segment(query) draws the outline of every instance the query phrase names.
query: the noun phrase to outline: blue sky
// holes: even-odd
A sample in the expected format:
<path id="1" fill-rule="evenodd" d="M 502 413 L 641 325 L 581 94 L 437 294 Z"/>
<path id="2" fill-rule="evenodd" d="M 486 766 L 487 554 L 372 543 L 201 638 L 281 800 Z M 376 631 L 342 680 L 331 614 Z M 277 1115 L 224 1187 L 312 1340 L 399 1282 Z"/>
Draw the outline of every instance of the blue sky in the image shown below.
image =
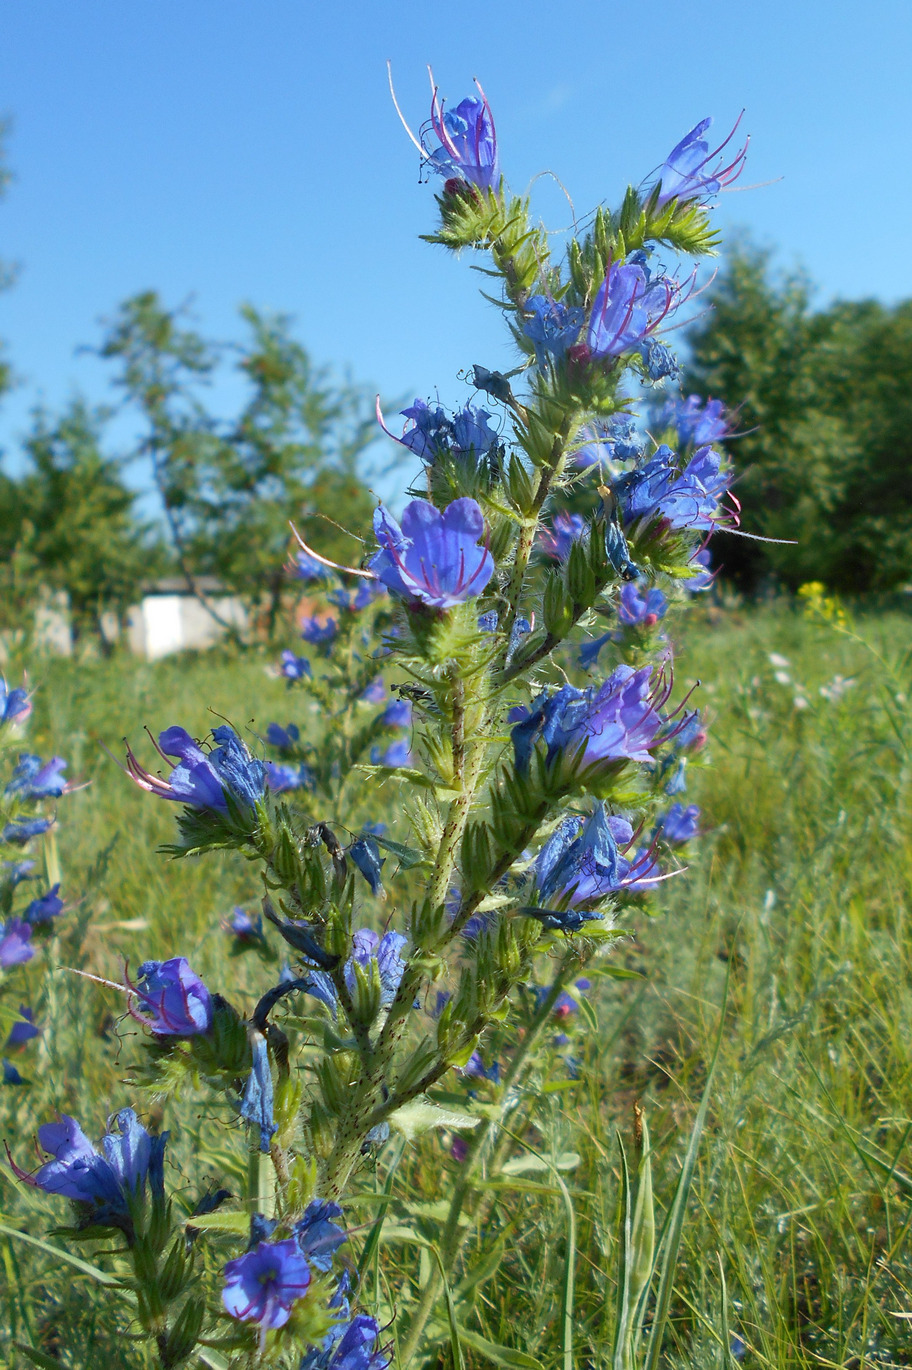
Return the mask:
<path id="1" fill-rule="evenodd" d="M 0 209 L 0 258 L 21 264 L 19 283 L 0 298 L 0 329 L 22 382 L 0 411 L 0 447 L 11 453 L 38 397 L 55 406 L 79 388 L 93 400 L 109 398 L 103 365 L 76 348 L 100 338 L 99 320 L 129 294 L 154 286 L 171 305 L 190 298 L 202 331 L 219 339 L 238 338 L 237 307 L 243 300 L 296 315 L 298 333 L 315 357 L 391 395 L 439 395 L 455 405 L 469 395 L 457 374 L 475 362 L 501 368 L 511 361 L 496 311 L 479 298 L 470 265 L 418 241 L 434 222 L 432 187 L 419 184 L 417 160 L 389 102 L 384 61 L 391 57 L 400 103 L 416 128 L 428 114 L 427 62 L 452 104 L 482 81 L 496 117 L 503 169 L 515 190 L 546 169 L 561 177 L 580 214 L 646 176 L 697 119 L 710 112 L 725 133 L 743 106 L 752 142 L 744 184 L 774 184 L 723 196 L 715 215 L 722 231 L 741 225 L 777 249 L 782 265 L 804 264 L 819 287 L 819 298 L 875 296 L 889 303 L 912 294 L 912 257 L 905 248 L 912 208 L 908 160 L 912 10 L 907 0 L 870 0 L 862 9 L 847 0 L 756 0 L 750 7 L 725 0 L 654 0 L 639 9 L 607 0 L 498 0 L 472 5 L 248 0 L 0 0 L 0 109 L 14 121 L 7 151 L 16 179 Z M 552 180 L 540 179 L 533 186 L 534 206 L 550 228 L 567 225 L 568 205 Z M 236 393 L 226 379 L 216 397 L 228 407 Z"/>

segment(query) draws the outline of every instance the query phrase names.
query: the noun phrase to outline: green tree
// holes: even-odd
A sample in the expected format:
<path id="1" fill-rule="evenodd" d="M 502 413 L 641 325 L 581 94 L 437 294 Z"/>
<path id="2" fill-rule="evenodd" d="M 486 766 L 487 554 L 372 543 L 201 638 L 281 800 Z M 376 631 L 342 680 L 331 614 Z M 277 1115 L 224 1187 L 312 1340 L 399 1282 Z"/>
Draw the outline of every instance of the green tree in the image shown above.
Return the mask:
<path id="1" fill-rule="evenodd" d="M 120 461 L 102 452 L 101 440 L 106 414 L 77 398 L 56 419 L 43 410 L 36 411 L 32 430 L 24 443 L 28 466 L 20 479 L 1 478 L 10 498 L 0 522 L 0 553 L 9 579 L 28 591 L 29 604 L 34 605 L 38 585 L 67 593 L 75 636 L 94 631 L 103 645 L 102 615 L 113 612 L 120 620 L 140 595 L 143 581 L 161 570 L 164 548 L 153 537 L 151 528 L 137 520 L 134 510 L 136 496 L 123 481 Z"/>
<path id="2" fill-rule="evenodd" d="M 214 417 L 203 402 L 203 391 L 225 352 L 184 326 L 180 311 L 167 311 L 153 291 L 126 301 L 103 342 L 102 355 L 119 362 L 117 382 L 143 414 L 146 430 L 140 449 L 151 461 L 175 550 L 188 586 L 202 598 L 197 580 L 202 572 L 213 574 L 264 616 L 268 628 L 273 626 L 286 581 L 282 568 L 289 544 L 291 520 L 335 560 L 358 560 L 360 548 L 356 540 L 369 526 L 373 502 L 358 476 L 358 462 L 373 433 L 369 399 L 364 389 L 334 383 L 325 369 L 315 367 L 306 349 L 291 336 L 291 322 L 286 315 L 265 315 L 246 305 L 241 312 L 251 337 L 238 351 L 237 365 L 249 387 L 250 395 L 236 419 L 225 422 Z"/>
<path id="3" fill-rule="evenodd" d="M 810 309 L 810 286 L 803 275 L 775 275 L 768 253 L 743 242 L 731 253 L 711 297 L 714 308 L 689 333 L 690 354 L 684 389 L 723 399 L 734 412 L 740 437 L 731 445 L 738 472 L 737 494 L 750 512 L 745 531 L 789 541 L 781 546 L 720 534 L 716 545 L 723 572 L 750 590 L 770 575 L 793 588 L 807 580 L 819 580 L 840 591 L 887 590 L 912 578 L 912 305 L 906 303 L 891 310 L 875 302 L 837 303 L 822 312 Z"/>

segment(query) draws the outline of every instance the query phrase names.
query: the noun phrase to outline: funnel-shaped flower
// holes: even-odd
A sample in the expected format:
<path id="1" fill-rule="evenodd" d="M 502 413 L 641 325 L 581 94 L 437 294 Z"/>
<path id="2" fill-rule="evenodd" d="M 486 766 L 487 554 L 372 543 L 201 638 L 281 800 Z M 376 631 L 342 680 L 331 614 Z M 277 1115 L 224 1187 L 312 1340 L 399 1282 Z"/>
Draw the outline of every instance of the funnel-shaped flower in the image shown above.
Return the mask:
<path id="1" fill-rule="evenodd" d="M 677 282 L 661 277 L 652 280 L 648 268 L 640 264 L 612 261 L 595 296 L 586 335 L 588 354 L 594 358 L 614 357 L 634 349 L 654 332 L 680 301 L 681 289 Z"/>
<path id="2" fill-rule="evenodd" d="M 722 467 L 723 458 L 711 446 L 700 447 L 681 471 L 668 446 L 662 446 L 644 467 L 621 478 L 616 485 L 622 495 L 625 523 L 639 519 L 664 518 L 672 529 L 699 529 L 712 531 L 716 527 L 737 524 L 738 508 L 725 509 L 721 502 L 728 493 L 732 477 L 731 471 Z"/>
<path id="3" fill-rule="evenodd" d="M 652 587 L 641 593 L 634 581 L 623 585 L 620 593 L 618 607 L 618 620 L 626 626 L 652 626 L 667 613 L 668 602 L 663 592 L 657 587 Z"/>
<path id="4" fill-rule="evenodd" d="M 660 743 L 664 721 L 659 711 L 670 693 L 671 685 L 659 678 L 657 685 L 653 681 L 653 667 L 647 666 L 636 671 L 622 663 L 601 686 L 580 690 L 568 684 L 552 695 L 545 691 L 534 702 L 531 710 L 521 706 L 511 711 L 510 717 L 515 723 L 512 733 L 517 771 L 527 771 L 534 741 L 540 736 L 547 745 L 547 758 L 550 763 L 559 753 L 577 758 L 577 765 L 584 769 L 594 764 L 627 760 L 648 762 L 650 749 Z"/>
<path id="5" fill-rule="evenodd" d="M 185 958 L 179 957 L 164 962 L 148 961 L 140 966 L 137 975 L 137 984 L 133 991 L 142 1011 L 134 1014 L 157 1036 L 187 1037 L 207 1032 L 212 1024 L 213 1007 L 211 995 L 202 981 L 193 971 Z"/>
<path id="6" fill-rule="evenodd" d="M 691 445 L 700 447 L 724 440 L 731 431 L 725 408 L 721 400 L 710 398 L 704 403 L 698 395 L 692 394 L 684 398 L 679 396 L 668 401 L 662 410 L 662 420 L 676 428 L 678 443 L 681 448 Z"/>
<path id="7" fill-rule="evenodd" d="M 56 1123 L 46 1123 L 39 1128 L 38 1139 L 42 1149 L 54 1157 L 31 1175 L 9 1160 L 18 1179 L 51 1194 L 57 1194 L 92 1208 L 92 1221 L 97 1224 L 122 1227 L 128 1218 L 130 1198 L 143 1190 L 148 1179 L 154 1195 L 163 1193 L 163 1155 L 168 1133 L 150 1137 L 132 1109 L 126 1108 L 116 1114 L 117 1132 L 108 1133 L 102 1140 L 102 1155 L 94 1148 L 74 1118 L 65 1115 Z"/>
<path id="8" fill-rule="evenodd" d="M 618 843 L 628 844 L 633 836 L 631 826 L 625 819 L 607 815 L 603 804 L 597 803 L 590 817 L 584 821 L 575 817 L 564 820 L 540 852 L 535 864 L 536 899 L 544 903 L 559 901 L 569 907 L 576 908 L 600 900 L 622 887 L 628 864 L 618 853 Z"/>
<path id="9" fill-rule="evenodd" d="M 315 1199 L 306 1208 L 303 1217 L 294 1225 L 294 1235 L 301 1253 L 316 1268 L 324 1272 L 330 1271 L 333 1256 L 337 1249 L 348 1240 L 346 1232 L 332 1220 L 342 1216 L 342 1208 L 334 1202 Z"/>
<path id="10" fill-rule="evenodd" d="M 252 809 L 263 796 L 266 783 L 266 771 L 263 763 L 254 758 L 231 727 L 221 724 L 212 730 L 212 736 L 218 745 L 207 753 L 182 727 L 172 726 L 159 734 L 159 750 L 163 759 L 174 767 L 167 779 L 150 773 L 141 766 L 131 749 L 127 748 L 127 772 L 141 788 L 160 797 L 193 807 L 228 813 L 228 794 L 238 806 Z M 167 759 L 177 757 L 177 765 Z"/>
<path id="11" fill-rule="evenodd" d="M 584 310 L 578 306 L 571 306 L 542 295 L 534 295 L 526 301 L 525 309 L 530 315 L 523 327 L 523 333 L 534 345 L 537 365 L 543 370 L 552 362 L 560 361 L 576 341 L 584 321 Z"/>
<path id="12" fill-rule="evenodd" d="M 70 787 L 62 774 L 68 763 L 62 757 L 54 757 L 45 764 L 38 755 L 22 753 L 5 790 L 8 795 L 15 795 L 24 800 L 38 800 L 61 797 Z"/>
<path id="13" fill-rule="evenodd" d="M 481 593 L 494 573 L 494 562 L 489 549 L 479 543 L 485 532 L 483 516 L 476 500 L 461 498 L 454 501 L 441 513 L 428 501 L 416 499 L 407 506 L 400 526 L 382 506 L 374 514 L 374 529 L 381 550 L 370 559 L 370 568 L 388 588 L 406 600 L 440 609 L 451 607 Z"/>
<path id="14" fill-rule="evenodd" d="M 26 690 L 20 687 L 10 690 L 4 678 L 0 675 L 0 729 L 5 725 L 21 724 L 28 718 L 32 709 L 32 704 Z"/>
<path id="15" fill-rule="evenodd" d="M 659 178 L 660 186 L 657 204 L 660 208 L 673 198 L 683 201 L 698 200 L 705 203 L 738 178 L 744 166 L 749 140 L 728 160 L 724 152 L 734 136 L 740 122 L 740 115 L 727 138 L 712 152 L 704 136 L 713 122 L 711 117 L 704 118 L 675 146 L 661 168 Z"/>
<path id="16" fill-rule="evenodd" d="M 544 554 L 550 558 L 562 562 L 568 557 L 573 543 L 581 537 L 586 523 L 581 515 L 561 510 L 553 518 L 550 527 L 546 524 L 542 525 L 538 534 L 538 545 Z"/>
<path id="17" fill-rule="evenodd" d="M 685 808 L 682 804 L 676 802 L 659 822 L 658 833 L 665 841 L 676 844 L 686 842 L 699 835 L 700 808 L 694 804 Z"/>
<path id="18" fill-rule="evenodd" d="M 483 190 L 495 189 L 500 180 L 500 173 L 495 129 L 491 110 L 480 86 L 477 82 L 480 98 L 466 97 L 452 110 L 446 110 L 435 87 L 433 94 L 430 121 L 431 129 L 439 141 L 439 147 L 424 150 L 428 163 L 435 171 L 446 178 L 464 182 Z"/>
<path id="19" fill-rule="evenodd" d="M 30 942 L 32 931 L 31 925 L 18 918 L 13 918 L 4 924 L 0 923 L 0 970 L 5 970 L 15 965 L 24 963 L 33 957 L 35 951 Z"/>
<path id="20" fill-rule="evenodd" d="M 302 1256 L 293 1238 L 275 1243 L 261 1242 L 253 1250 L 225 1265 L 225 1286 L 222 1293 L 223 1304 L 229 1315 L 238 1320 L 258 1322 L 264 1332 L 284 1326 L 290 1318 L 293 1304 L 307 1293 L 311 1280 L 311 1271 L 306 1259 Z"/>

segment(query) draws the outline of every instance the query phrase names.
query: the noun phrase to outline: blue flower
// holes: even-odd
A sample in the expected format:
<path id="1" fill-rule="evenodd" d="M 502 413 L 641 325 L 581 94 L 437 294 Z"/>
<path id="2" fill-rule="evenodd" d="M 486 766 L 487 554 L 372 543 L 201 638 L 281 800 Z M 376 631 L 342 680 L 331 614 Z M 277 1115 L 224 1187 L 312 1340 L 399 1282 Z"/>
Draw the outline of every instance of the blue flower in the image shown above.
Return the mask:
<path id="1" fill-rule="evenodd" d="M 49 922 L 60 915 L 64 907 L 63 901 L 57 896 L 61 885 L 57 882 L 47 893 L 31 901 L 24 910 L 22 915 L 25 921 L 33 925 L 38 925 Z"/>
<path id="2" fill-rule="evenodd" d="M 468 404 L 450 418 L 445 409 L 439 405 L 431 406 L 417 397 L 411 406 L 399 412 L 408 420 L 400 439 L 385 429 L 392 437 L 410 450 L 428 465 L 432 465 L 441 458 L 465 459 L 471 456 L 482 458 L 498 446 L 499 436 L 489 423 L 491 415 L 485 409 Z"/>
<path id="3" fill-rule="evenodd" d="M 740 121 L 740 117 L 728 136 L 712 153 L 703 136 L 712 124 L 712 117 L 704 118 L 675 146 L 660 169 L 657 207 L 661 207 L 674 198 L 682 201 L 697 200 L 705 203 L 740 176 L 746 157 L 749 138 L 726 166 L 725 157 L 720 156 L 734 135 Z M 709 165 L 717 158 L 714 166 Z"/>
<path id="4" fill-rule="evenodd" d="M 568 818 L 561 823 L 539 854 L 534 869 L 536 903 L 544 904 L 558 903 L 564 908 L 579 909 L 596 902 L 623 887 L 630 865 L 619 855 L 618 842 L 626 846 L 632 839 L 632 828 L 626 820 L 606 814 L 603 803 L 597 803 L 588 819 Z"/>
<path id="5" fill-rule="evenodd" d="M 92 1210 L 93 1224 L 126 1227 L 129 1222 L 129 1202 L 144 1191 L 147 1180 L 155 1196 L 163 1196 L 163 1162 L 167 1133 L 154 1137 L 147 1132 L 132 1109 L 126 1108 L 116 1114 L 117 1131 L 106 1134 L 102 1141 L 102 1154 L 95 1150 L 74 1118 L 65 1115 L 56 1123 L 46 1123 L 39 1128 L 38 1139 L 42 1149 L 54 1157 L 32 1174 L 23 1171 L 10 1159 L 12 1168 L 19 1179 L 48 1193 L 65 1197 Z"/>
<path id="6" fill-rule="evenodd" d="M 179 758 L 166 781 L 161 775 L 154 775 L 141 767 L 131 748 L 127 748 L 127 772 L 140 787 L 163 798 L 198 808 L 228 813 L 228 795 L 242 808 L 253 809 L 265 793 L 266 769 L 263 763 L 253 757 L 232 728 L 222 724 L 212 730 L 212 737 L 218 745 L 207 753 L 183 728 L 173 725 L 159 734 L 159 749 L 163 759 Z"/>
<path id="7" fill-rule="evenodd" d="M 540 736 L 547 745 L 547 758 L 550 763 L 560 752 L 576 759 L 577 765 L 585 768 L 594 764 L 625 760 L 649 761 L 649 751 L 660 742 L 664 720 L 658 710 L 666 701 L 671 688 L 669 684 L 653 686 L 651 665 L 636 671 L 622 663 L 601 686 L 580 690 L 567 684 L 554 694 L 543 692 L 533 703 L 531 710 L 521 706 L 511 711 L 509 719 L 517 724 L 512 730 L 516 767 L 520 773 L 527 771 L 534 741 Z"/>
<path id="8" fill-rule="evenodd" d="M 301 1254 L 293 1238 L 275 1243 L 261 1241 L 254 1250 L 227 1263 L 224 1270 L 225 1284 L 222 1294 L 223 1305 L 231 1317 L 241 1321 L 253 1321 L 260 1324 L 264 1339 L 266 1331 L 283 1327 L 290 1319 L 293 1304 L 306 1295 L 311 1281 L 311 1272 L 307 1261 Z"/>
<path id="9" fill-rule="evenodd" d="M 698 395 L 692 394 L 685 399 L 679 396 L 669 399 L 663 409 L 661 417 L 663 422 L 676 428 L 679 446 L 683 448 L 689 446 L 700 447 L 724 440 L 730 431 L 725 408 L 721 400 L 710 399 L 703 403 Z"/>
<path id="10" fill-rule="evenodd" d="M 289 680 L 294 680 L 312 677 L 312 671 L 309 661 L 305 658 L 298 656 L 289 649 L 284 649 L 281 658 L 280 673 Z"/>
<path id="11" fill-rule="evenodd" d="M 555 515 L 550 526 L 544 524 L 540 529 L 538 535 L 538 545 L 546 556 L 558 561 L 563 561 L 568 557 L 573 543 L 581 537 L 585 527 L 584 519 L 578 514 L 572 514 L 562 510 Z"/>
<path id="12" fill-rule="evenodd" d="M 260 1151 L 269 1153 L 272 1136 L 278 1130 L 274 1120 L 273 1103 L 273 1084 L 266 1040 L 262 1033 L 255 1029 L 250 1030 L 253 1060 L 252 1069 L 240 1105 L 240 1114 L 248 1122 L 260 1128 Z"/>
<path id="13" fill-rule="evenodd" d="M 23 1078 L 18 1070 L 12 1063 L 3 1058 L 2 1063 L 3 1076 L 2 1085 L 9 1086 L 24 1085 L 28 1082 Z"/>
<path id="14" fill-rule="evenodd" d="M 137 986 L 131 988 L 142 1009 L 141 1013 L 134 1012 L 134 1016 L 159 1037 L 187 1037 L 208 1032 L 212 1024 L 213 1008 L 212 998 L 205 984 L 193 971 L 185 958 L 179 957 L 164 962 L 148 961 L 140 965 L 137 975 Z"/>
<path id="15" fill-rule="evenodd" d="M 300 636 L 305 641 L 312 645 L 322 645 L 327 646 L 334 640 L 338 633 L 338 624 L 335 619 L 329 618 L 323 623 L 316 617 L 303 618 Z"/>
<path id="16" fill-rule="evenodd" d="M 268 725 L 266 732 L 266 740 L 280 750 L 291 750 L 301 737 L 297 725 L 290 723 L 284 728 L 273 722 Z"/>
<path id="17" fill-rule="evenodd" d="M 378 676 L 361 692 L 359 699 L 370 704 L 379 704 L 384 702 L 387 698 L 386 688 L 382 676 Z"/>
<path id="18" fill-rule="evenodd" d="M 295 560 L 292 572 L 294 578 L 310 583 L 324 581 L 330 581 L 335 578 L 333 570 L 325 565 L 303 549 L 298 549 L 295 554 Z"/>
<path id="19" fill-rule="evenodd" d="M 626 626 L 640 626 L 651 627 L 667 613 L 668 602 L 663 592 L 657 587 L 650 588 L 641 594 L 636 583 L 632 582 L 622 586 L 619 598 L 618 611 L 618 620 Z"/>
<path id="20" fill-rule="evenodd" d="M 407 728 L 411 725 L 412 717 L 412 703 L 408 700 L 396 700 L 390 702 L 377 721 L 383 726 L 389 728 Z"/>
<path id="21" fill-rule="evenodd" d="M 2 882 L 14 888 L 24 881 L 30 880 L 35 878 L 32 874 L 36 864 L 32 859 L 23 861 L 6 861 L 0 862 L 0 875 Z"/>
<path id="22" fill-rule="evenodd" d="M 360 929 L 353 934 L 352 941 L 353 951 L 344 968 L 344 975 L 349 991 L 353 992 L 356 984 L 354 967 L 355 962 L 367 970 L 374 961 L 381 987 L 381 1007 L 387 1008 L 393 1001 L 405 968 L 401 953 L 408 940 L 399 933 L 388 931 L 381 937 L 370 929 Z M 307 987 L 308 992 L 325 1004 L 335 1017 L 338 1010 L 338 997 L 331 977 L 326 971 L 310 971 Z"/>
<path id="23" fill-rule="evenodd" d="M 32 929 L 30 925 L 18 918 L 12 918 L 5 925 L 0 923 L 0 969 L 6 970 L 15 965 L 24 963 L 33 957 L 34 949 L 30 943 Z"/>
<path id="24" fill-rule="evenodd" d="M 32 705 L 26 690 L 19 687 L 10 690 L 4 678 L 0 675 L 0 727 L 7 725 L 20 724 L 25 722 L 32 710 Z"/>
<path id="25" fill-rule="evenodd" d="M 576 341 L 584 321 L 585 314 L 581 307 L 565 305 L 546 296 L 537 294 L 527 300 L 525 310 L 533 315 L 524 324 L 522 332 L 534 345 L 537 364 L 541 370 L 546 370 L 550 362 L 559 362 Z"/>
<path id="26" fill-rule="evenodd" d="M 370 759 L 371 764 L 393 768 L 410 766 L 412 762 L 411 750 L 407 740 L 403 739 L 389 745 L 386 749 L 382 749 L 378 746 L 371 748 Z"/>
<path id="27" fill-rule="evenodd" d="M 708 548 L 702 547 L 690 558 L 689 566 L 703 568 L 695 571 L 689 578 L 683 582 L 684 589 L 691 593 L 698 593 L 709 589 L 715 580 L 715 572 L 710 570 L 711 556 Z"/>
<path id="28" fill-rule="evenodd" d="M 68 785 L 62 774 L 68 763 L 62 757 L 54 757 L 45 764 L 36 754 L 22 754 L 6 787 L 6 795 L 17 795 L 24 800 L 39 800 L 59 797 L 67 791 Z"/>
<path id="29" fill-rule="evenodd" d="M 325 1273 L 331 1269 L 333 1257 L 338 1248 L 348 1240 L 346 1232 L 332 1220 L 342 1216 L 343 1209 L 334 1202 L 315 1199 L 307 1207 L 302 1218 L 294 1225 L 294 1236 L 301 1254 L 306 1257 L 312 1266 Z"/>
<path id="30" fill-rule="evenodd" d="M 415 499 L 405 508 L 401 527 L 381 506 L 374 514 L 374 529 L 381 550 L 370 559 L 370 568 L 392 591 L 408 601 L 442 609 L 458 604 L 481 593 L 494 573 L 494 561 L 487 547 L 478 545 L 485 532 L 483 516 L 476 500 L 461 498 L 452 502 L 442 513 L 426 500 Z"/>
<path id="31" fill-rule="evenodd" d="M 304 1354 L 298 1370 L 387 1370 L 392 1358 L 388 1349 L 374 1349 L 380 1334 L 379 1323 L 369 1315 L 359 1314 L 349 1321 L 338 1324 L 327 1334 L 320 1349 L 312 1348 Z"/>
<path id="32" fill-rule="evenodd" d="M 466 97 L 452 110 L 445 110 L 435 86 L 432 101 L 430 123 L 440 145 L 430 150 L 424 148 L 426 159 L 433 170 L 447 179 L 467 183 L 481 190 L 495 189 L 500 180 L 496 135 L 492 114 L 479 85 L 480 98 Z"/>
<path id="33" fill-rule="evenodd" d="M 30 820 L 8 823 L 0 833 L 0 841 L 15 845 L 24 845 L 33 838 L 47 832 L 52 825 L 52 820 L 45 818 L 35 818 Z"/>
<path id="34" fill-rule="evenodd" d="M 363 836 L 354 840 L 348 849 L 350 857 L 368 884 L 374 897 L 383 895 L 381 872 L 385 859 L 380 858 L 378 845 L 372 836 Z"/>
<path id="35" fill-rule="evenodd" d="M 239 906 L 235 906 L 231 916 L 223 926 L 237 938 L 239 942 L 248 943 L 261 940 L 263 936 L 262 923 L 262 918 L 259 914 L 254 918 Z"/>
<path id="36" fill-rule="evenodd" d="M 610 632 L 584 643 L 579 650 L 578 663 L 581 669 L 588 672 L 596 666 L 600 653 L 606 644 L 614 640 L 615 634 Z"/>
<path id="37" fill-rule="evenodd" d="M 284 793 L 295 789 L 314 789 L 315 782 L 312 770 L 304 762 L 296 765 L 268 761 L 264 763 L 266 775 L 266 781 L 270 791 L 274 794 Z"/>
<path id="38" fill-rule="evenodd" d="M 677 801 L 659 822 L 656 833 L 668 842 L 677 844 L 686 842 L 699 835 L 699 824 L 700 810 L 698 806 L 692 804 L 686 808 Z"/>
<path id="39" fill-rule="evenodd" d="M 6 1047 L 20 1047 L 40 1034 L 42 1030 L 34 1024 L 34 1010 L 25 1005 L 20 1005 L 20 1020 L 14 1023 L 6 1042 Z"/>
<path id="40" fill-rule="evenodd" d="M 668 378 L 675 379 L 680 373 L 680 367 L 673 352 L 667 345 L 652 337 L 647 337 L 639 344 L 639 349 L 648 378 L 655 382 Z"/>
<path id="41" fill-rule="evenodd" d="M 586 336 L 585 353 L 592 358 L 616 357 L 637 348 L 661 323 L 680 301 L 681 292 L 678 283 L 663 277 L 652 279 L 648 269 L 641 265 L 612 261 L 594 299 Z"/>
<path id="42" fill-rule="evenodd" d="M 606 466 L 614 462 L 638 460 L 645 450 L 645 438 L 636 428 L 633 418 L 627 414 L 620 413 L 610 417 L 605 423 L 593 425 L 590 429 L 583 430 L 582 437 L 591 434 L 591 439 L 574 453 L 574 463 L 580 470 L 596 465 Z"/>
<path id="43" fill-rule="evenodd" d="M 623 501 L 625 522 L 663 518 L 671 529 L 699 529 L 711 531 L 717 527 L 737 523 L 737 513 L 723 509 L 721 503 L 731 484 L 731 471 L 722 468 L 723 458 L 712 447 L 704 446 L 693 455 L 683 470 L 679 468 L 670 449 L 662 445 L 646 465 L 620 479 L 614 484 Z"/>

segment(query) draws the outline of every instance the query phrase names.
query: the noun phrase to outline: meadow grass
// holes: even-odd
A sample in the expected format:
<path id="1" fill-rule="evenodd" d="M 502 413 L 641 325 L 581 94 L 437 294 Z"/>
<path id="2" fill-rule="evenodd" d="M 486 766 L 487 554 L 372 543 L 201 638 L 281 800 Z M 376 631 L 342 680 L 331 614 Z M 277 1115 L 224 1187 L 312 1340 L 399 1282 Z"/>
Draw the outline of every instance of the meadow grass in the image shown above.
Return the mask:
<path id="1" fill-rule="evenodd" d="M 688 798 L 702 805 L 704 834 L 685 874 L 669 881 L 612 956 L 637 978 L 597 981 L 586 1010 L 560 1026 L 570 1041 L 553 1047 L 516 1095 L 504 1144 L 519 1157 L 529 1145 L 549 1160 L 482 1193 L 468 1220 L 465 1273 L 458 1294 L 468 1332 L 462 1351 L 467 1366 L 490 1364 L 485 1343 L 507 1346 L 547 1367 L 575 1365 L 610 1366 L 618 1266 L 619 1136 L 633 1164 L 636 1106 L 648 1119 L 658 1216 L 668 1209 L 716 1043 L 719 1047 L 707 1119 L 690 1194 L 661 1365 L 672 1367 L 912 1366 L 912 1157 L 912 997 L 909 899 L 912 871 L 909 819 L 909 620 L 899 612 L 865 618 L 855 640 L 782 605 L 757 610 L 708 608 L 692 616 L 678 654 L 679 677 L 701 674 L 701 700 L 712 716 L 707 768 L 692 767 Z M 180 954 L 245 1010 L 265 981 L 257 958 L 233 958 L 220 921 L 236 903 L 252 908 L 259 895 L 254 869 L 235 856 L 173 862 L 155 852 L 173 836 L 173 810 L 134 789 L 100 747 L 178 722 L 201 734 L 220 716 L 258 733 L 299 713 L 264 656 L 210 654 L 149 665 L 131 659 L 32 664 L 39 688 L 29 746 L 69 757 L 71 774 L 92 784 L 61 803 L 58 848 L 66 895 L 89 891 L 47 949 L 22 972 L 23 1000 L 34 1004 L 46 1031 L 16 1062 L 32 1085 L 2 1092 L 3 1131 L 24 1158 L 28 1140 L 54 1109 L 75 1113 L 96 1136 L 108 1112 L 132 1099 L 126 1079 L 139 1047 L 117 994 L 57 968 L 78 965 L 118 980 L 123 963 Z M 6 1279 L 3 1317 L 10 1365 L 26 1364 L 14 1341 L 40 1348 L 38 1363 L 83 1368 L 152 1365 L 128 1339 L 109 1295 L 43 1250 L 0 1236 Z M 457 1170 L 447 1135 L 431 1134 L 403 1148 L 393 1143 L 374 1161 L 379 1188 L 397 1163 L 397 1200 L 380 1262 L 367 1266 L 368 1286 L 389 1309 L 407 1309 L 428 1266 Z M 247 1163 L 230 1117 L 186 1100 L 160 1117 L 173 1133 L 169 1187 L 195 1193 Z M 2 1220 L 39 1237 L 67 1217 L 64 1206 L 30 1194 L 1 1176 Z M 575 1277 L 567 1309 L 569 1257 Z"/>

